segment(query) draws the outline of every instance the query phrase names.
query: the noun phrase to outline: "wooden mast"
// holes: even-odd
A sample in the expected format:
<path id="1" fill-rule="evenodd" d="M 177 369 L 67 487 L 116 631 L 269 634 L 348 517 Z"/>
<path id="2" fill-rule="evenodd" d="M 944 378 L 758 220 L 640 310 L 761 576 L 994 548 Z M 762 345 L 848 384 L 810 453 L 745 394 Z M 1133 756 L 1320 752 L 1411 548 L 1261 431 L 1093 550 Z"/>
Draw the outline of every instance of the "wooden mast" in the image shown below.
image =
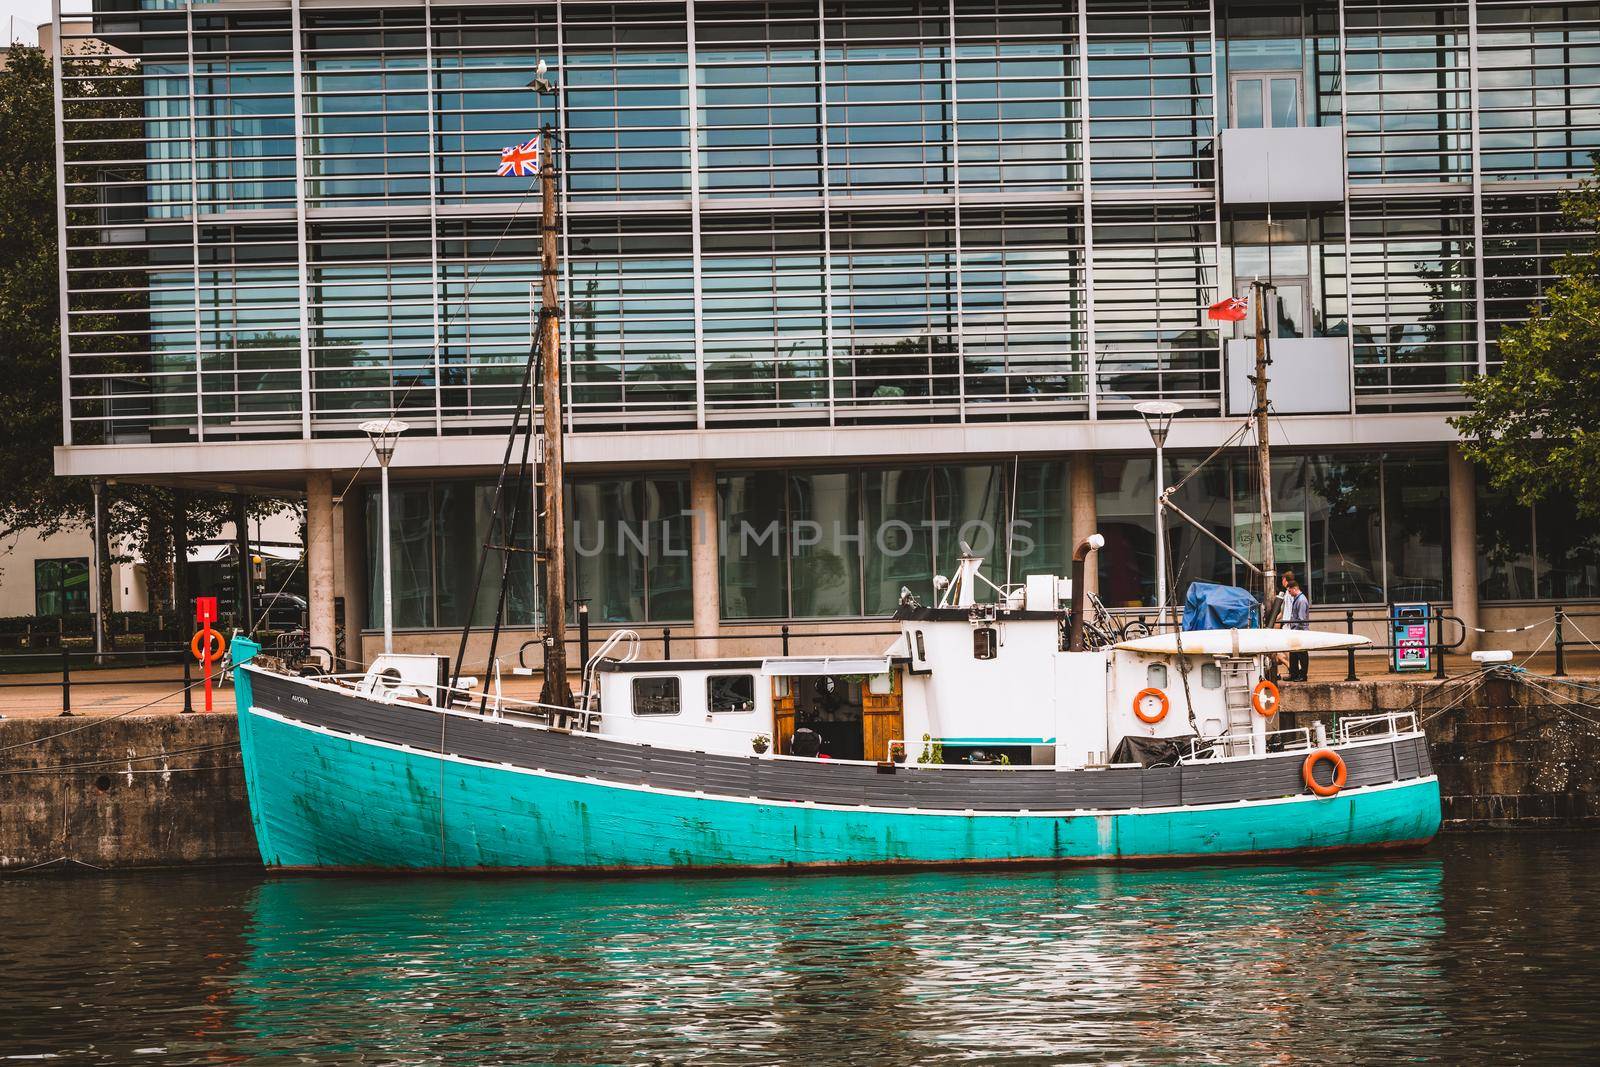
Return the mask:
<path id="1" fill-rule="evenodd" d="M 544 503 L 540 560 L 544 575 L 544 669 L 540 703 L 571 708 L 573 700 L 568 679 L 565 639 L 565 614 L 566 592 L 563 452 L 563 417 L 561 393 L 560 313 L 557 301 L 557 232 L 556 189 L 551 127 L 547 124 L 542 128 L 540 154 L 542 202 L 541 261 L 542 267 L 539 336 L 542 371 L 543 419 L 542 483 Z"/>
<path id="2" fill-rule="evenodd" d="M 1260 528 L 1262 596 L 1262 626 L 1270 626 L 1275 615 L 1276 582 L 1268 408 L 1268 369 L 1270 362 L 1267 331 L 1270 320 L 1266 307 L 1267 293 L 1275 291 L 1275 286 L 1258 278 L 1252 282 L 1252 307 L 1255 325 L 1255 366 L 1252 380 L 1255 391 L 1255 409 L 1259 480 Z"/>

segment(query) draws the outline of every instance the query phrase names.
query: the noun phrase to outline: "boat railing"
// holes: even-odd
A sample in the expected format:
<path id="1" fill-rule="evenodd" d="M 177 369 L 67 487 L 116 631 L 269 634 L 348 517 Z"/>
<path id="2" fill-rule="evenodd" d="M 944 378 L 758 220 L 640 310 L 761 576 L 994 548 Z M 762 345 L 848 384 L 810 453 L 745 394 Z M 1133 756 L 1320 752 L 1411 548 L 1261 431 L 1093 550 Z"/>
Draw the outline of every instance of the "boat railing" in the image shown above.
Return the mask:
<path id="1" fill-rule="evenodd" d="M 597 689 L 595 682 L 595 674 L 600 663 L 610 657 L 613 649 L 625 642 L 627 646 L 621 656 L 615 658 L 620 662 L 631 662 L 637 659 L 640 653 L 642 642 L 640 635 L 632 629 L 620 629 L 612 632 L 584 665 L 580 706 L 586 712 L 592 711 Z"/>
<path id="2" fill-rule="evenodd" d="M 596 732 L 600 713 L 582 707 L 572 708 L 503 695 L 496 678 L 494 693 L 486 693 L 473 686 L 454 686 L 408 680 L 392 687 L 373 686 L 368 693 L 381 700 L 404 701 L 411 694 L 437 708 L 478 713 L 489 717 L 518 719 L 540 725 L 584 732 Z M 368 675 L 364 672 L 321 675 L 315 680 L 332 682 L 358 691 Z"/>
<path id="3" fill-rule="evenodd" d="M 1256 755 L 1255 737 L 1248 727 L 1230 729 L 1211 738 L 1190 738 L 1187 742 L 1187 751 L 1181 751 L 1180 762 L 1222 759 Z M 1265 732 L 1263 736 L 1267 752 L 1308 750 L 1313 747 L 1313 732 L 1311 728 L 1297 727 Z"/>
<path id="4" fill-rule="evenodd" d="M 1337 739 L 1339 743 L 1416 732 L 1420 729 L 1416 712 L 1407 710 L 1396 710 L 1382 713 L 1358 716 L 1341 717 L 1337 726 Z"/>

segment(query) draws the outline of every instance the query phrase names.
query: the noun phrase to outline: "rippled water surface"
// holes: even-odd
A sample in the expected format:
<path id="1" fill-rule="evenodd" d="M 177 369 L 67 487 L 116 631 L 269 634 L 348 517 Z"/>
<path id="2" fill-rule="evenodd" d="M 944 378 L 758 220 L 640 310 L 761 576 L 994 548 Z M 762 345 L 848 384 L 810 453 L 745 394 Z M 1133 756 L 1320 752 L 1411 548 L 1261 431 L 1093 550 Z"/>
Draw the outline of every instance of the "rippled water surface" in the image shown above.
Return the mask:
<path id="1" fill-rule="evenodd" d="M 0 880 L 0 1059 L 53 1057 L 65 1062 L 512 1063 L 920 1064 L 957 1061 L 1170 1063 L 1473 1062 L 1593 1062 L 1600 1045 L 1600 836 L 1567 835 L 1452 837 L 1417 855 L 1369 861 L 1277 866 L 766 878 L 591 880 L 293 877 L 217 871 Z"/>

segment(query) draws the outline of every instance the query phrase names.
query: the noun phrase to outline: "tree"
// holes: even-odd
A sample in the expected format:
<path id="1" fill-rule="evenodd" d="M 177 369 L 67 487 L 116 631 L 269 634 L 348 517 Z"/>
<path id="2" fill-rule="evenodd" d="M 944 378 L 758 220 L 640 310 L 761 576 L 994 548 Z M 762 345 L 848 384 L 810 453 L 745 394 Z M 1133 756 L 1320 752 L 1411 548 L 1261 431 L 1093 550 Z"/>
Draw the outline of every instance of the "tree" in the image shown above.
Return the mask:
<path id="1" fill-rule="evenodd" d="M 26 527 L 48 534 L 85 520 L 92 505 L 86 486 L 54 477 L 52 447 L 61 437 L 60 359 L 55 160 L 54 98 L 50 62 L 39 48 L 13 45 L 6 69 L 0 73 L 0 142 L 8 147 L 0 156 L 0 360 L 4 361 L 5 388 L 0 391 L 0 466 L 7 474 L 0 482 L 0 537 Z"/>
<path id="2" fill-rule="evenodd" d="M 1468 382 L 1464 388 L 1473 410 L 1450 421 L 1463 435 L 1463 455 L 1485 466 L 1492 484 L 1528 506 L 1555 493 L 1572 499 L 1583 517 L 1600 517 L 1600 156 L 1597 152 L 1595 175 L 1562 199 L 1565 215 L 1583 234 L 1580 247 L 1556 262 L 1557 279 L 1527 322 L 1506 329 L 1499 338 L 1503 365 L 1497 373 Z"/>

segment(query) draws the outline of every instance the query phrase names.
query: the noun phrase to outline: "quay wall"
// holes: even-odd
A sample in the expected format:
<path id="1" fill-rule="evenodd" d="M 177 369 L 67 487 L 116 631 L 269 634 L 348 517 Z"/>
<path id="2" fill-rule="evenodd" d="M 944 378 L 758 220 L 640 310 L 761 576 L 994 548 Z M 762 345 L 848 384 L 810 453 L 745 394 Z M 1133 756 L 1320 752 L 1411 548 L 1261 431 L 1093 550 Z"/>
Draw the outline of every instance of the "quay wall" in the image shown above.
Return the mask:
<path id="1" fill-rule="evenodd" d="M 1573 678 L 1565 681 L 1507 673 L 1447 680 L 1387 680 L 1284 685 L 1280 728 L 1307 727 L 1319 719 L 1332 737 L 1336 717 L 1409 711 L 1416 712 L 1427 734 L 1433 765 L 1440 779 L 1445 829 L 1552 828 L 1600 827 L 1600 715 L 1592 705 L 1600 703 L 1600 678 Z"/>
<path id="2" fill-rule="evenodd" d="M 260 863 L 250 822 L 234 715 L 222 713 L 14 719 L 0 721 L 0 874 L 73 867 L 105 868 Z M 1331 733 L 1337 716 L 1414 710 L 1424 721 L 1444 798 L 1447 829 L 1600 827 L 1600 714 L 1588 705 L 1600 692 L 1600 679 L 1582 679 L 1582 690 L 1557 682 L 1492 678 L 1285 685 L 1279 728 L 1307 727 L 1320 719 Z"/>
<path id="3" fill-rule="evenodd" d="M 0 721 L 0 872 L 77 867 L 150 867 L 195 864 L 259 864 L 238 747 L 237 720 L 232 714 L 187 714 L 16 718 Z"/>

